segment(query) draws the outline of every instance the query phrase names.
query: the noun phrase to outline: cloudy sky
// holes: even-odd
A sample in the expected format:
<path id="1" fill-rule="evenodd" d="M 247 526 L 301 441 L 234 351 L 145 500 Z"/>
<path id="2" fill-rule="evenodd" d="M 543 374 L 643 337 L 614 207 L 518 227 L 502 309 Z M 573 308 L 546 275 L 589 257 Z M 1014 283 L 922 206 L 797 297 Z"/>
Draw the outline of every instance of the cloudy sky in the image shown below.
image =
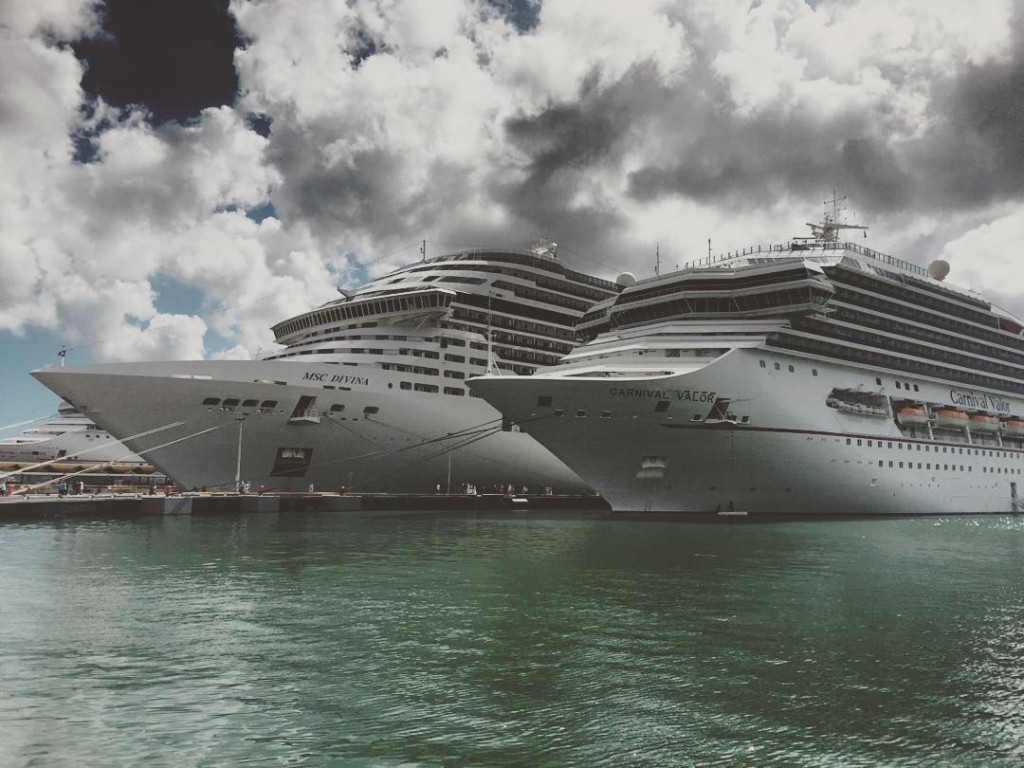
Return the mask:
<path id="1" fill-rule="evenodd" d="M 460 246 L 525 246 L 540 235 L 554 238 L 569 265 L 611 277 L 625 269 L 648 276 L 658 247 L 665 268 L 714 252 L 785 240 L 819 219 L 833 189 L 846 196 L 851 220 L 871 226 L 866 245 L 923 264 L 941 256 L 953 264 L 950 278 L 1022 314 L 1024 305 L 1024 0 L 303 0 L 0 0 L 0 385 L 0 427 L 56 410 L 56 399 L 27 375 L 67 345 L 69 363 L 165 358 L 248 357 L 273 345 L 269 325 L 336 296 L 336 291 L 416 258 L 422 239 L 431 255 Z"/>

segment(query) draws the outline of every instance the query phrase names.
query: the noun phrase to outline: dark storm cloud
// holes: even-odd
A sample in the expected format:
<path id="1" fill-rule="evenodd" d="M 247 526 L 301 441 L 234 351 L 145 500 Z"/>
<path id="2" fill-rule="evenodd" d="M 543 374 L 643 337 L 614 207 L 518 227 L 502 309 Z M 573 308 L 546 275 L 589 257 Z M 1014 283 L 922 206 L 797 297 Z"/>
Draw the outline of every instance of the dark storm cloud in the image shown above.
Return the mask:
<path id="1" fill-rule="evenodd" d="M 283 119 L 273 135 L 268 158 L 275 166 L 289 169 L 272 198 L 276 208 L 284 218 L 301 218 L 309 223 L 315 234 L 327 241 L 332 241 L 346 233 L 363 230 L 380 243 L 394 239 L 420 238 L 437 231 L 438 223 L 452 216 L 451 203 L 460 198 L 459 188 L 465 186 L 466 170 L 435 160 L 428 168 L 429 184 L 423 187 L 410 181 L 407 176 L 407 160 L 402 152 L 381 147 L 354 152 L 349 162 L 326 163 L 319 151 L 311 151 L 305 131 L 295 128 L 292 122 Z M 318 126 L 328 136 L 332 130 L 331 126 Z"/>
<path id="2" fill-rule="evenodd" d="M 87 92 L 117 106 L 144 105 L 157 122 L 194 117 L 204 108 L 229 104 L 234 101 L 238 83 L 233 64 L 233 53 L 238 41 L 233 19 L 228 12 L 228 0 L 106 0 L 103 24 L 104 34 L 73 44 L 76 55 L 88 65 L 82 84 Z"/>
<path id="3" fill-rule="evenodd" d="M 667 95 L 661 104 L 652 104 L 646 116 L 666 136 L 667 155 L 630 174 L 630 193 L 641 202 L 675 196 L 713 205 L 766 202 L 780 190 L 796 195 L 819 194 L 822 187 L 838 185 L 856 199 L 864 212 L 940 212 L 951 208 L 980 206 L 1009 197 L 1017 200 L 1024 194 L 1024 27 L 1018 11 L 1010 57 L 968 67 L 952 79 L 937 79 L 928 113 L 932 127 L 912 139 L 886 134 L 853 110 L 840 110 L 823 119 L 775 105 L 750 117 L 738 116 L 712 73 L 703 50 L 695 47 L 697 80 Z M 896 85 L 903 75 L 889 72 Z"/>
<path id="4" fill-rule="evenodd" d="M 621 100 L 618 87 L 600 93 L 594 98 L 587 97 L 586 92 L 594 92 L 588 84 L 584 89 L 584 95 L 578 103 L 555 105 L 535 116 L 511 118 L 505 124 L 505 131 L 511 143 L 530 157 L 530 186 L 546 185 L 558 171 L 569 168 L 582 168 L 600 164 L 616 147 L 630 127 L 628 105 Z"/>
<path id="5" fill-rule="evenodd" d="M 910 152 L 914 164 L 922 169 L 923 195 L 935 206 L 978 206 L 1009 197 L 1015 199 L 1024 197 L 1024 18 L 1018 12 L 1011 58 L 971 67 L 958 79 L 946 85 L 937 97 L 947 117 L 927 134 Z"/>
<path id="6" fill-rule="evenodd" d="M 625 218 L 611 203 L 599 201 L 581 205 L 575 201 L 577 191 L 587 175 L 602 169 L 614 171 L 629 146 L 630 133 L 637 127 L 637 116 L 643 114 L 645 102 L 655 99 L 661 90 L 650 66 L 635 66 L 618 82 L 606 88 L 596 87 L 600 74 L 594 71 L 581 86 L 578 102 L 555 104 L 535 115 L 512 117 L 504 123 L 505 133 L 511 145 L 525 158 L 525 178 L 508 178 L 506 174 L 494 174 L 489 185 L 489 194 L 502 203 L 522 230 L 532 228 L 534 234 L 550 235 L 574 243 L 578 251 L 607 252 L 614 249 L 615 232 L 624 230 Z"/>

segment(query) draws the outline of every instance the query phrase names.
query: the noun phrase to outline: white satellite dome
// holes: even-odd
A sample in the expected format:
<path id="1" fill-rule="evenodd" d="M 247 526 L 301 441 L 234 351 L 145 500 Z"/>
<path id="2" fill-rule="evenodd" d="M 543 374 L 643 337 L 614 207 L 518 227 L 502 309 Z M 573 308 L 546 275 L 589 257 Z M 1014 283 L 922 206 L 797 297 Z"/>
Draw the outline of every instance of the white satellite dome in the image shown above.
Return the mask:
<path id="1" fill-rule="evenodd" d="M 950 273 L 950 265 L 947 261 L 940 259 L 930 262 L 928 268 L 928 272 L 931 277 L 937 281 L 941 281 Z"/>
<path id="2" fill-rule="evenodd" d="M 616 278 L 615 283 L 623 287 L 628 287 L 632 285 L 636 282 L 636 276 L 628 272 L 623 272 Z"/>

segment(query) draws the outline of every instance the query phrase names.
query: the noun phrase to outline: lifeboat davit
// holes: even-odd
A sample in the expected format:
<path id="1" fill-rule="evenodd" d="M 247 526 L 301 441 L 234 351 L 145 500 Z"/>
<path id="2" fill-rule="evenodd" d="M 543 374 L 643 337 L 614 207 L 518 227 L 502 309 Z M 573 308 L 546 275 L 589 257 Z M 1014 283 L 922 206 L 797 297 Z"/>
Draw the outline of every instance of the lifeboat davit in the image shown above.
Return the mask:
<path id="1" fill-rule="evenodd" d="M 1017 437 L 1024 437 L 1024 420 L 1011 418 L 1004 421 L 1002 427 L 1005 435 Z"/>
<path id="2" fill-rule="evenodd" d="M 971 414 L 969 417 L 969 423 L 970 427 L 973 432 L 996 432 L 999 428 L 1000 424 L 997 417 L 985 414 Z"/>
<path id="3" fill-rule="evenodd" d="M 899 409 L 896 415 L 897 422 L 902 425 L 926 425 L 928 420 L 926 410 L 922 407 L 917 407 L 907 406 Z"/>
<path id="4" fill-rule="evenodd" d="M 964 412 L 949 408 L 940 408 L 935 413 L 935 426 L 941 428 L 962 429 L 969 424 L 968 415 Z"/>

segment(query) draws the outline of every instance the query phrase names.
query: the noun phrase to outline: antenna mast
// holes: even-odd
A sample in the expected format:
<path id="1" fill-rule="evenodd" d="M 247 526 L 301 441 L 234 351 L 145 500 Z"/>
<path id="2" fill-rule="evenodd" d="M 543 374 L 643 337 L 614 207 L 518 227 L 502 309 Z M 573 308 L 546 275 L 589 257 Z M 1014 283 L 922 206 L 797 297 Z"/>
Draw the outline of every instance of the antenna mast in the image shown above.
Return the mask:
<path id="1" fill-rule="evenodd" d="M 845 210 L 845 206 L 839 205 L 848 198 L 844 195 L 841 199 L 833 189 L 832 200 L 826 200 L 823 204 L 832 208 L 831 213 L 825 212 L 822 224 L 806 223 L 812 230 L 813 239 L 822 242 L 838 242 L 840 231 L 850 229 L 862 230 L 866 238 L 867 226 L 847 224 L 839 221 L 841 212 Z"/>

